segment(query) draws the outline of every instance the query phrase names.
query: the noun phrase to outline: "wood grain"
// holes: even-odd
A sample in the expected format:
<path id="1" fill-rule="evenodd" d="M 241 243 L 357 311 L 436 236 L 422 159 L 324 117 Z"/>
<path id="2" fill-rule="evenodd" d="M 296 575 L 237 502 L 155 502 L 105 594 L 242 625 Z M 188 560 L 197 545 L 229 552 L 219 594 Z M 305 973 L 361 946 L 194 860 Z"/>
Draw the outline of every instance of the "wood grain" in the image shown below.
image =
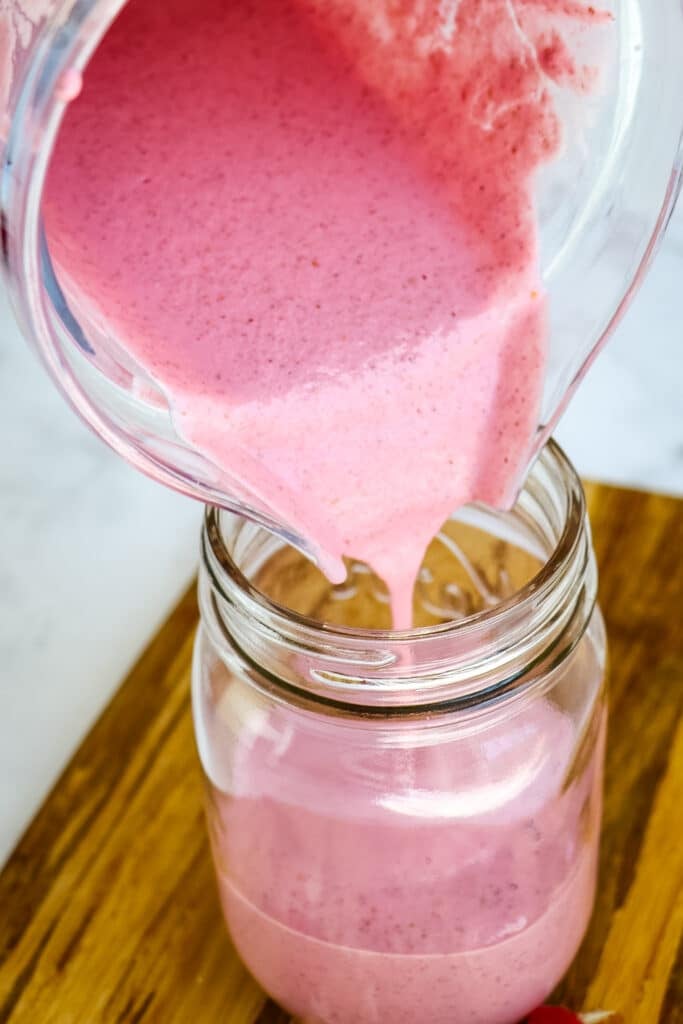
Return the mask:
<path id="1" fill-rule="evenodd" d="M 75 756 L 0 876 L 0 1024 L 287 1024 L 288 1016 L 267 1001 L 235 956 L 219 915 L 202 813 L 202 786 L 192 736 L 188 683 L 192 637 L 197 615 L 193 593 L 189 593 L 157 636 Z M 683 502 L 589 484 L 587 491 L 601 573 L 601 602 L 606 615 L 611 651 L 611 720 L 599 898 L 589 933 L 556 998 L 573 1008 L 620 1010 L 627 1024 L 683 1024 L 683 843 L 680 838 L 683 801 L 683 641 L 682 604 Z"/>

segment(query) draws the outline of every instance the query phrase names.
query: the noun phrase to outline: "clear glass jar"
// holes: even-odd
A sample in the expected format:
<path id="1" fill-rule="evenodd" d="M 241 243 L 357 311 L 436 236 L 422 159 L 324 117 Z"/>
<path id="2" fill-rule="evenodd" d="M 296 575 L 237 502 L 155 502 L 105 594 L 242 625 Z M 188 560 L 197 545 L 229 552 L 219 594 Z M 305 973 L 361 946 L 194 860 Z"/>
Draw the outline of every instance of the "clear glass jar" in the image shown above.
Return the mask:
<path id="1" fill-rule="evenodd" d="M 604 631 L 596 600 L 596 570 L 580 481 L 556 445 L 544 449 L 514 508 L 505 514 L 482 507 L 466 508 L 448 522 L 427 555 L 415 592 L 415 616 L 426 625 L 406 633 L 385 632 L 386 594 L 364 565 L 356 565 L 347 584 L 335 588 L 296 552 L 252 523 L 230 513 L 207 510 L 199 588 L 202 619 L 194 653 L 193 700 L 199 752 L 208 783 L 208 816 L 222 905 L 234 943 L 253 975 L 277 1001 L 307 1024 L 462 1024 L 515 1024 L 553 989 L 575 955 L 591 914 L 596 880 L 606 713 Z"/>
<path id="2" fill-rule="evenodd" d="M 591 34 L 579 32 L 573 41 L 580 63 L 604 63 L 603 85 L 589 96 L 566 94 L 551 85 L 566 132 L 563 154 L 542 169 L 534 189 L 540 229 L 540 264 L 549 299 L 550 331 L 547 371 L 535 445 L 540 449 L 598 347 L 604 343 L 646 269 L 670 215 L 680 181 L 683 77 L 683 10 L 679 0 L 603 0 L 598 6 L 613 13 L 616 20 L 597 39 L 598 57 L 591 49 Z M 107 320 L 107 313 L 75 300 L 61 284 L 42 225 L 42 199 L 49 161 L 64 113 L 78 86 L 78 78 L 126 0 L 5 0 L 0 9 L 0 190 L 3 266 L 20 323 L 64 395 L 88 424 L 131 463 L 162 482 L 201 499 L 233 509 L 275 529 L 309 551 L 306 540 L 270 516 L 262 501 L 239 480 L 189 443 L 177 429 L 166 393 L 124 348 Z M 455 5 L 433 1 L 446 31 Z M 390 0 L 372 0 L 378 9 Z"/>

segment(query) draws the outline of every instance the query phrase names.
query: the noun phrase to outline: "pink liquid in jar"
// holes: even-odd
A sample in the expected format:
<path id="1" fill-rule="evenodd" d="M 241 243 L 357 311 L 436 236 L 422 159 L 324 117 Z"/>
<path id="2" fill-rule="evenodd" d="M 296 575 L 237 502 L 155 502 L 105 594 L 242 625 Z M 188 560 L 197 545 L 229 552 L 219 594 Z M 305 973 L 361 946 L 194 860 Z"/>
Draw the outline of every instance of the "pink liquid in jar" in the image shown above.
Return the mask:
<path id="1" fill-rule="evenodd" d="M 575 738 L 570 718 L 545 698 L 498 724 L 432 747 L 402 743 L 399 749 L 355 749 L 347 736 L 298 732 L 295 714 L 276 710 L 231 754 L 229 798 L 221 792 L 221 775 L 228 765 L 210 764 L 215 784 L 210 814 L 221 898 L 235 947 L 261 984 L 282 1006 L 307 1024 L 417 1024 L 514 1024 L 549 995 L 570 964 L 587 926 L 594 897 L 601 797 L 603 738 L 576 778 L 562 788 Z"/>

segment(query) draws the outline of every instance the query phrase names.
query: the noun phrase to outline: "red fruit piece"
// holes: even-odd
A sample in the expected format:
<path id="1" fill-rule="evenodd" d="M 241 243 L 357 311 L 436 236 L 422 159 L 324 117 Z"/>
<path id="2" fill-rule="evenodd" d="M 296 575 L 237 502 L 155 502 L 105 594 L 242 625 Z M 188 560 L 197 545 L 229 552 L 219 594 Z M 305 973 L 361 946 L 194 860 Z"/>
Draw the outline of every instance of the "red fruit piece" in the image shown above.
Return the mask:
<path id="1" fill-rule="evenodd" d="M 549 1006 L 544 1006 L 538 1008 L 531 1013 L 527 1020 L 526 1024 L 581 1024 L 581 1018 L 574 1013 L 563 1007 Z"/>

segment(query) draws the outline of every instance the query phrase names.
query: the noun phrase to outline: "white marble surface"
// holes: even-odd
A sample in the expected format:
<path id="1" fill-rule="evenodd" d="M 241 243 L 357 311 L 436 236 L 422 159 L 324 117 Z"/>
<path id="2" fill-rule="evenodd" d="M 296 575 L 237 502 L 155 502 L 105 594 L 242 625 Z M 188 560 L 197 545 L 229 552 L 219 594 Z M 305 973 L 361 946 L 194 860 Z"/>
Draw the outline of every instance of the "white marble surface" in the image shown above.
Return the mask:
<path id="1" fill-rule="evenodd" d="M 41 366 L 19 337 L 3 294 L 0 298 L 0 534 L 3 542 L 0 551 L 0 864 L 8 854 L 71 753 L 193 575 L 198 547 L 199 505 L 163 490 L 124 464 L 75 417 L 52 386 Z"/>
<path id="2" fill-rule="evenodd" d="M 165 492 L 123 464 L 72 415 L 50 384 L 38 362 L 24 345 L 0 294 L 0 435 L 3 439 L 0 466 L 0 862 L 8 854 L 78 742 L 192 576 L 196 560 L 200 509 L 190 501 Z M 610 346 L 598 360 L 557 434 L 582 472 L 593 477 L 669 492 L 683 493 L 683 442 L 681 325 L 683 282 L 683 212 L 678 213 L 650 276 Z"/>

